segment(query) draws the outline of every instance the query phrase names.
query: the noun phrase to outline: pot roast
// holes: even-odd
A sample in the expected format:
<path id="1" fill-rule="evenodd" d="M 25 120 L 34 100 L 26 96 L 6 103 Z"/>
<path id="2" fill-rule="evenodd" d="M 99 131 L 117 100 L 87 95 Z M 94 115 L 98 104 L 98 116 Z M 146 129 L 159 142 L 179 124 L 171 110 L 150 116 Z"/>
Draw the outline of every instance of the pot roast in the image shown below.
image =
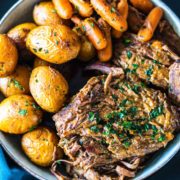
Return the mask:
<path id="1" fill-rule="evenodd" d="M 83 174 L 89 170 L 95 171 L 96 170 L 102 171 L 102 167 L 109 166 L 109 167 L 113 166 L 117 176 L 120 175 L 123 167 L 118 166 L 118 163 L 124 160 L 142 157 L 159 149 L 166 146 L 168 142 L 172 140 L 174 136 L 173 133 L 179 125 L 179 120 L 176 108 L 169 104 L 168 100 L 165 94 L 160 91 L 149 88 L 142 82 L 133 83 L 121 77 L 113 77 L 111 72 L 108 76 L 100 76 L 91 78 L 83 88 L 73 98 L 71 102 L 53 117 L 60 140 L 59 144 L 75 167 L 83 170 Z"/>

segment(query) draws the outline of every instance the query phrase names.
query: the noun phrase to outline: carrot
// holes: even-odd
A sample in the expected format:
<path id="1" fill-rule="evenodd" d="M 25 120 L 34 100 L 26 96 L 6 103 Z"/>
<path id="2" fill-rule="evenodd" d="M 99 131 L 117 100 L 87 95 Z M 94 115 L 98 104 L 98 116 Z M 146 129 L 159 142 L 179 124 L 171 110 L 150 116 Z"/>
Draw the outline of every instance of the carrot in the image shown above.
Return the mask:
<path id="1" fill-rule="evenodd" d="M 154 7 L 153 3 L 149 0 L 130 0 L 131 4 L 136 8 L 141 11 L 145 13 L 149 13 Z"/>
<path id="2" fill-rule="evenodd" d="M 119 31 L 123 32 L 127 30 L 127 22 L 119 13 L 114 7 L 107 3 L 106 2 L 105 0 L 91 0 L 91 3 L 93 7 L 97 13 L 99 15 L 111 26 L 115 29 Z"/>
<path id="3" fill-rule="evenodd" d="M 129 9 L 127 0 L 120 0 L 117 6 L 117 9 L 121 15 L 122 15 L 125 20 L 127 20 L 128 14 L 128 9 Z M 118 31 L 114 29 L 112 29 L 112 36 L 115 38 L 120 38 L 122 36 L 122 32 L 120 31 Z"/>
<path id="4" fill-rule="evenodd" d="M 73 8 L 69 1 L 67 0 L 52 0 L 52 1 L 59 16 L 64 19 L 70 19 L 72 17 L 73 13 Z"/>
<path id="5" fill-rule="evenodd" d="M 82 20 L 76 16 L 73 16 L 71 19 L 74 23 L 80 26 L 82 31 L 85 33 L 89 40 L 94 46 L 97 50 L 99 50 L 104 49 L 107 45 L 107 41 L 103 32 L 102 32 L 93 18 L 87 18 L 84 20 Z"/>
<path id="6" fill-rule="evenodd" d="M 82 17 L 90 17 L 92 15 L 93 11 L 93 9 L 90 3 L 84 0 L 69 0 L 74 6 L 78 12 Z"/>
<path id="7" fill-rule="evenodd" d="M 105 36 L 107 40 L 107 44 L 106 48 L 103 49 L 98 51 L 98 56 L 100 61 L 105 62 L 106 62 L 110 60 L 112 56 L 112 44 L 111 33 L 111 29 L 109 25 L 110 24 L 107 24 L 101 17 L 98 21 L 98 23 L 101 29 L 103 29 L 103 30 L 105 34 Z"/>
<path id="8" fill-rule="evenodd" d="M 159 22 L 163 15 L 163 9 L 159 7 L 155 7 L 149 14 L 146 19 L 143 26 L 141 28 L 138 33 L 138 37 L 142 42 L 146 42 L 150 40 L 152 38 L 155 31 Z"/>

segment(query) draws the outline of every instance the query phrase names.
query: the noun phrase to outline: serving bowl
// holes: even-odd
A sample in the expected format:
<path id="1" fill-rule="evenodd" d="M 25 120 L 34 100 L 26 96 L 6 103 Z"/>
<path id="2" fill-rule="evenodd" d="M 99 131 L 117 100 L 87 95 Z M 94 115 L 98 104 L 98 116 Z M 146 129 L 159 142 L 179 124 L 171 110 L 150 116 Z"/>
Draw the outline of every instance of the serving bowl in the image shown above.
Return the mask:
<path id="1" fill-rule="evenodd" d="M 12 135 L 0 132 L 0 142 L 6 151 L 16 162 L 18 164 L 31 174 L 37 178 L 43 180 L 55 180 L 56 178 L 51 174 L 50 170 L 46 168 L 42 168 L 35 165 L 25 156 L 21 148 L 20 141 L 20 136 Z M 32 21 L 32 11 L 34 6 L 39 0 L 19 0 L 3 17 L 0 22 L 0 33 L 5 33 L 14 26 L 24 22 Z M 144 179 L 151 175 L 157 171 L 162 167 L 179 151 L 180 147 L 180 133 L 176 135 L 176 136 L 172 142 L 170 142 L 166 148 L 159 151 L 155 154 L 147 164 L 144 169 L 138 172 L 138 173 L 134 179 L 139 180 Z M 173 27 L 177 34 L 180 36 L 180 21 L 178 18 L 166 4 L 159 0 L 152 0 L 156 5 L 162 7 L 165 13 L 165 16 L 170 23 Z M 80 78 L 76 78 L 77 81 L 76 84 L 81 84 L 83 80 L 78 81 Z M 0 101 L 4 97 L 0 95 Z M 73 87 L 73 83 L 71 86 Z"/>

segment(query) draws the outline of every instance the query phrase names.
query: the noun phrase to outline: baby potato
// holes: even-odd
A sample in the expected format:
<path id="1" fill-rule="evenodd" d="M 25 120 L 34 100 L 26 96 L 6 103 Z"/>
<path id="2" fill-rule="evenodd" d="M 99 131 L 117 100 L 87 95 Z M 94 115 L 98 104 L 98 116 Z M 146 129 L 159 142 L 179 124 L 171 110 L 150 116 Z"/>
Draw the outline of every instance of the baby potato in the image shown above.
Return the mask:
<path id="1" fill-rule="evenodd" d="M 83 33 L 80 28 L 81 27 L 75 26 L 73 29 L 74 33 L 75 31 L 80 38 L 81 40 L 81 47 L 78 57 L 79 60 L 86 62 L 92 59 L 96 54 L 96 50 L 93 45 L 87 38 L 84 34 L 83 36 Z"/>
<path id="2" fill-rule="evenodd" d="M 38 125 L 41 121 L 42 116 L 42 112 L 35 102 L 31 96 L 25 95 L 14 95 L 7 98 L 0 103 L 0 130 L 7 133 L 14 134 L 22 134 L 28 131 L 33 127 Z"/>
<path id="3" fill-rule="evenodd" d="M 8 76 L 0 78 L 0 90 L 3 94 L 6 98 L 7 97 L 18 94 L 29 94 L 29 84 L 30 74 L 31 72 L 29 67 L 20 65 L 14 70 L 16 71 L 12 74 Z"/>
<path id="4" fill-rule="evenodd" d="M 48 25 L 52 24 L 54 25 L 59 24 L 63 24 L 63 20 L 59 17 L 52 2 L 42 2 L 38 3 L 34 8 L 33 13 L 33 18 L 36 24 L 41 25 Z"/>
<path id="5" fill-rule="evenodd" d="M 41 66 L 51 66 L 52 64 L 37 57 L 36 57 L 34 61 L 34 65 L 33 68 L 35 68 Z"/>
<path id="6" fill-rule="evenodd" d="M 77 57 L 78 54 L 81 46 L 79 38 L 75 32 L 74 32 L 68 27 L 64 25 L 58 25 L 54 26 L 53 25 L 49 26 L 40 26 L 32 30 L 28 35 L 26 43 L 28 49 L 40 58 L 51 63 L 60 64 L 64 63 Z"/>
<path id="7" fill-rule="evenodd" d="M 96 53 L 96 50 L 93 45 L 86 37 L 87 36 L 82 36 L 81 39 L 81 48 L 79 53 L 78 58 L 79 59 L 82 61 L 85 61 L 86 62 L 90 60 L 95 57 Z"/>
<path id="8" fill-rule="evenodd" d="M 54 132 L 48 128 L 46 127 L 40 127 L 23 135 L 21 142 L 22 148 L 27 156 L 29 157 L 31 161 L 40 166 L 46 167 L 51 165 L 55 159 L 59 159 L 62 158 L 63 154 L 63 152 L 61 148 L 56 146 L 58 145 L 58 138 Z"/>
<path id="9" fill-rule="evenodd" d="M 29 51 L 27 50 L 26 45 L 26 39 L 27 35 L 30 31 L 36 27 L 38 27 L 33 23 L 24 23 L 19 25 L 18 25 L 13 28 L 7 33 L 8 37 L 10 37 L 15 43 L 16 44 L 19 51 L 19 54 L 22 60 L 31 60 L 33 58 L 33 54 Z"/>
<path id="10" fill-rule="evenodd" d="M 66 96 L 68 92 L 68 84 L 64 78 L 58 71 L 51 67 L 45 66 L 39 66 L 33 70 L 30 79 L 30 91 L 32 95 L 41 108 L 48 112 L 54 113 L 58 111 L 63 105 L 66 99 Z"/>
<path id="11" fill-rule="evenodd" d="M 18 53 L 17 49 L 15 45 L 9 37 L 8 39 L 8 36 L 4 34 L 0 34 L 0 77 L 3 77 L 8 75 L 12 73 L 14 70 L 16 66 L 18 59 Z"/>

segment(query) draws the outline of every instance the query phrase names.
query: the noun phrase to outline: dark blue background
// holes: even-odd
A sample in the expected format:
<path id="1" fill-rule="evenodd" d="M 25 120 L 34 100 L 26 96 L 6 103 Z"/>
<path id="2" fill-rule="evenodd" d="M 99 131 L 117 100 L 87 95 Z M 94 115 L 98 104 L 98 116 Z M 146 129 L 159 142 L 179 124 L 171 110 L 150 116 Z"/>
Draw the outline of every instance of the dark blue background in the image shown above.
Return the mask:
<path id="1" fill-rule="evenodd" d="M 154 175 L 147 179 L 149 180 L 180 180 L 180 151 L 169 163 Z M 6 11 L 18 0 L 0 0 L 0 19 Z M 164 0 L 164 2 L 165 2 L 174 10 L 176 14 L 180 17 L 180 0 Z M 10 166 L 16 166 L 16 164 L 8 157 L 6 157 L 8 162 Z M 33 177 L 32 179 L 34 179 Z"/>

